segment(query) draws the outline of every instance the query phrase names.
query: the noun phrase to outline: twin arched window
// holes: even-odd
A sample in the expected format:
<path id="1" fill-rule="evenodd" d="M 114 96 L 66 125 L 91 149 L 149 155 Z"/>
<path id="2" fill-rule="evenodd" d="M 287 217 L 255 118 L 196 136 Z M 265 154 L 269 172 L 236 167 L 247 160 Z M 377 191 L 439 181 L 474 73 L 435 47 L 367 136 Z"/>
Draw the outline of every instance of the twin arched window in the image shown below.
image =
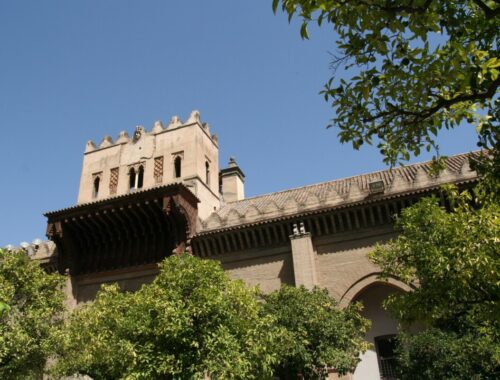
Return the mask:
<path id="1" fill-rule="evenodd" d="M 137 171 L 133 168 L 132 167 L 129 171 L 129 188 L 131 191 L 139 189 L 143 187 L 144 175 L 144 168 L 141 164 L 138 169 Z"/>

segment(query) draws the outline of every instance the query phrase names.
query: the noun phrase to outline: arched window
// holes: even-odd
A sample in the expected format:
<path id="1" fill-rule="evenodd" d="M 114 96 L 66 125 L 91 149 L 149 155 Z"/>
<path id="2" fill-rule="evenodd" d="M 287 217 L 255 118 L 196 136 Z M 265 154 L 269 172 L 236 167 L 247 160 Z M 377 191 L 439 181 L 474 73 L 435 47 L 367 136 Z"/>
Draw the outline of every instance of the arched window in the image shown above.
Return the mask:
<path id="1" fill-rule="evenodd" d="M 181 176 L 181 164 L 182 160 L 180 156 L 177 156 L 174 161 L 174 172 L 175 178 L 180 178 Z"/>
<path id="2" fill-rule="evenodd" d="M 206 177 L 205 181 L 207 185 L 210 185 L 210 165 L 208 161 L 206 161 L 205 164 L 206 174 L 205 172 Z"/>
<path id="3" fill-rule="evenodd" d="M 143 187 L 144 171 L 144 169 L 142 165 L 141 165 L 138 170 L 138 174 L 137 187 L 139 189 Z"/>
<path id="4" fill-rule="evenodd" d="M 130 190 L 134 190 L 135 189 L 136 175 L 134 167 L 129 170 L 129 188 Z"/>
<path id="5" fill-rule="evenodd" d="M 93 197 L 96 198 L 98 197 L 100 181 L 100 177 L 98 176 L 96 177 L 95 178 L 93 184 Z"/>

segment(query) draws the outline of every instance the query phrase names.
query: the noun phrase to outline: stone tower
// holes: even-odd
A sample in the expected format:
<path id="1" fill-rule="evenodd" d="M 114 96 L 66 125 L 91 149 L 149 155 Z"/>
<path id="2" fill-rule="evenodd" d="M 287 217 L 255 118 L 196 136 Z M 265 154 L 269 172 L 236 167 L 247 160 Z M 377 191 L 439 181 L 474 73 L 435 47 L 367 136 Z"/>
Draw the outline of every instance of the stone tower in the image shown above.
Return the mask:
<path id="1" fill-rule="evenodd" d="M 219 193 L 219 165 L 217 136 L 211 134 L 207 123 L 201 123 L 199 111 L 193 111 L 186 122 L 183 122 L 175 115 L 165 129 L 161 122 L 156 122 L 150 133 L 142 126 L 137 126 L 134 133 L 131 137 L 123 130 L 114 142 L 110 136 L 104 137 L 98 147 L 92 141 L 88 141 L 85 150 L 78 199 L 78 205 L 108 198 L 132 193 L 171 183 L 183 183 L 199 200 L 197 216 L 203 219 L 220 206 Z"/>

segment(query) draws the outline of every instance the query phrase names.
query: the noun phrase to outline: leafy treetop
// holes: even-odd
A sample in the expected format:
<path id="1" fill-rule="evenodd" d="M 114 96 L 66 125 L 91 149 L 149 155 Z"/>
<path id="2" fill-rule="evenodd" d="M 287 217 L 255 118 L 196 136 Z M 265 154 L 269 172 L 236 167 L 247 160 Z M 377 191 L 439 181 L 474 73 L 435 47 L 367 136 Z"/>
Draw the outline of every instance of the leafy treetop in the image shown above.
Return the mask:
<path id="1" fill-rule="evenodd" d="M 364 340 L 364 336 L 369 326 L 369 322 L 360 315 L 361 304 L 352 304 L 344 309 L 340 309 L 337 303 L 328 293 L 325 289 L 316 288 L 309 290 L 303 287 L 284 286 L 265 297 L 264 312 L 276 318 L 277 324 L 285 330 L 286 334 L 283 357 L 276 369 L 276 374 L 283 378 L 294 378 L 299 373 L 307 379 L 324 379 L 328 378 L 327 368 L 333 368 L 339 374 L 343 375 L 354 371 L 359 361 L 359 353 L 368 349 L 368 343 Z"/>
<path id="2" fill-rule="evenodd" d="M 384 277 L 397 276 L 407 284 L 418 285 L 414 291 L 391 297 L 386 304 L 403 326 L 408 328 L 415 321 L 423 322 L 427 329 L 414 335 L 409 328 L 400 335 L 399 366 L 401 379 L 414 379 L 416 373 L 421 380 L 441 378 L 452 379 L 497 379 L 500 366 L 500 353 L 498 308 L 500 291 L 500 207 L 498 202 L 485 202 L 479 207 L 472 207 L 470 193 L 459 193 L 451 187 L 447 193 L 452 202 L 452 212 L 440 207 L 437 198 L 427 198 L 404 210 L 397 223 L 401 233 L 397 238 L 384 245 L 379 245 L 370 257 L 382 268 Z"/>
<path id="3" fill-rule="evenodd" d="M 499 33 L 500 27 L 500 0 L 360 0 L 356 1 L 334 0 L 273 0 L 274 12 L 279 6 L 291 18 L 296 14 L 302 19 L 301 38 L 309 38 L 307 27 L 310 22 L 329 23 L 338 35 L 337 46 L 340 55 L 332 62 L 334 70 L 341 66 L 346 69 L 352 69 L 356 73 L 348 80 L 330 78 L 321 92 L 336 112 L 331 125 L 338 128 L 341 142 L 351 142 L 357 150 L 364 142 L 377 144 L 387 163 L 394 164 L 400 160 L 408 160 L 411 153 L 418 155 L 423 148 L 430 150 L 437 147 L 435 138 L 441 128 L 453 128 L 464 122 L 475 122 L 480 134 L 498 105 L 495 101 L 500 83 Z"/>
<path id="4" fill-rule="evenodd" d="M 57 274 L 48 274 L 40 267 L 38 263 L 30 259 L 25 252 L 19 251 L 10 252 L 0 249 L 0 379 L 23 379 L 40 378 L 45 366 L 47 358 L 53 354 L 53 333 L 62 320 L 64 308 L 63 277 Z"/>
<path id="5" fill-rule="evenodd" d="M 262 317 L 256 289 L 249 289 L 240 281 L 232 281 L 215 260 L 201 260 L 189 255 L 168 257 L 161 265 L 160 273 L 151 284 L 145 285 L 135 293 L 121 292 L 115 284 L 103 287 L 94 303 L 82 306 L 71 315 L 60 337 L 59 359 L 54 370 L 57 375 L 87 374 L 94 379 L 190 379 L 218 378 L 235 379 L 272 379 L 272 365 L 277 362 L 279 342 L 282 335 L 274 326 L 272 316 Z"/>
<path id="6" fill-rule="evenodd" d="M 389 306 L 395 313 L 399 320 L 408 325 L 416 321 L 422 321 L 431 326 L 445 326 L 459 332 L 463 332 L 469 328 L 482 330 L 477 326 L 499 332 L 498 307 L 500 291 L 500 205 L 494 201 L 479 208 L 474 208 L 469 204 L 471 196 L 467 193 L 453 194 L 450 189 L 448 193 L 456 203 L 452 213 L 439 206 L 437 198 L 426 198 L 415 205 L 404 210 L 396 225 L 401 231 L 401 235 L 387 244 L 378 246 L 369 256 L 382 268 L 384 277 L 396 276 L 409 285 L 419 285 L 414 291 L 390 299 Z"/>

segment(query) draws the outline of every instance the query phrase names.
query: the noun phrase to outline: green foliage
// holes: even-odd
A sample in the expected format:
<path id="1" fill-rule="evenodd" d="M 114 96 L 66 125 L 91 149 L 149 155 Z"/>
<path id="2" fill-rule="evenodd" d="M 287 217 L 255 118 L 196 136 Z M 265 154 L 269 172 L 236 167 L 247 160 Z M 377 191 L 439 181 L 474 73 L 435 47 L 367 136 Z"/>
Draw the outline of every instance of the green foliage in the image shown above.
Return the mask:
<path id="1" fill-rule="evenodd" d="M 431 380 L 438 379 L 457 380 L 462 379 L 491 380 L 498 379 L 500 348 L 498 342 L 490 335 L 459 334 L 441 329 L 433 328 L 416 335 L 406 334 L 398 337 L 402 344 L 401 354 L 399 355 L 400 375 L 401 380 Z"/>
<path id="2" fill-rule="evenodd" d="M 478 144 L 481 148 L 485 148 L 477 159 L 472 162 L 471 168 L 481 174 L 481 182 L 477 189 L 478 195 L 478 200 L 483 203 L 486 202 L 495 202 L 500 203 L 500 113 L 500 99 L 496 99 L 495 109 L 491 113 L 490 117 L 486 121 L 480 125 L 480 140 Z"/>
<path id="3" fill-rule="evenodd" d="M 43 372 L 47 359 L 53 353 L 52 332 L 61 321 L 64 308 L 63 304 L 64 296 L 61 290 L 64 282 L 62 277 L 56 274 L 47 274 L 40 267 L 38 263 L 33 261 L 23 252 L 10 252 L 0 249 L 0 379 L 22 379 L 39 378 Z"/>
<path id="4" fill-rule="evenodd" d="M 353 371 L 360 352 L 367 348 L 362 338 L 368 324 L 359 314 L 359 306 L 353 306 L 345 310 L 339 310 L 336 303 L 325 291 L 298 289 L 286 287 L 264 298 L 256 288 L 248 288 L 240 281 L 232 281 L 216 261 L 199 259 L 189 255 L 168 257 L 161 265 L 160 273 L 153 282 L 134 293 L 121 293 L 116 285 L 103 286 L 94 302 L 80 307 L 70 317 L 58 335 L 59 346 L 57 360 L 53 369 L 55 376 L 84 374 L 96 379 L 202 379 L 206 376 L 215 379 L 271 379 L 276 371 L 290 365 L 314 378 L 321 378 L 326 365 L 333 366 L 341 372 Z"/>
<path id="5" fill-rule="evenodd" d="M 500 84 L 500 59 L 499 55 L 500 3 L 496 1 L 472 0 L 401 0 L 397 1 L 375 0 L 356 1 L 314 0 L 273 0 L 274 12 L 280 7 L 291 19 L 295 14 L 302 19 L 301 38 L 309 38 L 307 27 L 311 22 L 328 23 L 338 35 L 337 42 L 338 56 L 332 64 L 334 70 L 341 67 L 354 75 L 350 78 L 337 80 L 334 76 L 326 84 L 322 92 L 326 101 L 330 102 L 335 112 L 331 125 L 338 128 L 341 142 L 351 142 L 356 150 L 364 143 L 372 144 L 375 140 L 386 162 L 393 164 L 402 159 L 408 161 L 411 153 L 418 155 L 422 149 L 436 148 L 435 138 L 441 128 L 455 128 L 462 122 L 476 123 L 481 139 L 485 136 L 483 127 L 499 107 L 494 100 Z"/>
<path id="6" fill-rule="evenodd" d="M 359 354 L 369 348 L 363 337 L 370 323 L 359 315 L 360 305 L 354 304 L 345 309 L 340 309 L 336 301 L 328 295 L 327 291 L 316 288 L 310 291 L 303 287 L 297 288 L 289 286 L 284 286 L 279 290 L 274 292 L 265 297 L 266 303 L 264 307 L 265 313 L 276 317 L 278 325 L 287 331 L 286 342 L 283 347 L 283 358 L 276 371 L 281 377 L 293 376 L 300 372 L 308 379 L 325 379 L 327 375 L 327 367 L 334 368 L 338 373 L 343 374 L 353 372 L 359 360 Z"/>
<path id="7" fill-rule="evenodd" d="M 136 293 L 120 293 L 117 286 L 105 286 L 99 293 L 95 302 L 77 309 L 69 319 L 65 330 L 60 337 L 62 343 L 55 373 L 70 375 L 76 373 L 86 374 L 95 379 L 202 379 L 206 374 L 212 378 L 245 379 L 261 379 L 272 378 L 272 368 L 278 361 L 278 350 L 283 334 L 274 324 L 273 316 L 261 316 L 259 312 L 261 308 L 256 289 L 247 289 L 241 281 L 231 281 L 217 262 L 209 260 L 201 260 L 188 255 L 169 257 L 161 265 L 161 271 L 152 284 L 144 286 Z"/>
<path id="8" fill-rule="evenodd" d="M 499 34 L 500 26 L 500 2 L 486 0 L 401 0 L 397 1 L 375 0 L 350 1 L 326 0 L 273 0 L 273 10 L 280 8 L 291 18 L 296 15 L 302 19 L 300 34 L 303 39 L 309 38 L 308 25 L 312 22 L 329 24 L 337 34 L 338 57 L 332 63 L 333 69 L 343 68 L 351 77 L 347 79 L 330 78 L 321 93 L 336 112 L 331 125 L 339 129 L 340 142 L 351 142 L 356 150 L 365 143 L 378 145 L 386 163 L 393 164 L 419 154 L 422 149 L 437 151 L 436 137 L 442 128 L 450 129 L 466 123 L 475 123 L 478 136 L 478 146 L 485 149 L 470 164 L 482 176 L 473 201 L 470 196 L 455 194 L 456 207 L 451 214 L 439 207 L 436 199 L 427 199 L 404 211 L 396 226 L 403 232 L 400 237 L 384 246 L 378 246 L 371 258 L 383 268 L 383 277 L 395 276 L 418 289 L 405 295 L 391 298 L 387 304 L 401 322 L 407 326 L 415 321 L 422 321 L 434 329 L 418 335 L 407 334 L 402 337 L 405 345 L 401 352 L 403 378 L 495 378 L 500 364 L 498 306 L 500 290 L 499 267 L 500 205 L 500 101 L 498 95 L 500 80 Z M 442 169 L 443 159 L 436 161 L 435 170 Z"/>
<path id="9" fill-rule="evenodd" d="M 413 378 L 412 374 L 429 373 L 429 379 L 441 377 L 431 375 L 433 368 L 440 374 L 450 370 L 450 375 L 442 378 L 475 378 L 464 375 L 460 377 L 460 371 L 477 374 L 482 379 L 494 378 L 500 369 L 500 322 L 498 318 L 500 289 L 500 205 L 495 202 L 486 202 L 480 207 L 473 208 L 470 204 L 471 196 L 467 193 L 458 194 L 456 191 L 447 191 L 453 206 L 452 213 L 439 206 L 437 198 L 427 198 L 404 210 L 396 225 L 402 232 L 399 237 L 385 245 L 379 245 L 371 254 L 371 259 L 383 269 L 383 277 L 396 276 L 409 285 L 418 286 L 414 291 L 390 298 L 386 304 L 404 327 L 419 320 L 432 330 L 416 335 L 408 334 L 404 337 L 401 358 L 404 378 Z"/>
<path id="10" fill-rule="evenodd" d="M 467 201 L 468 195 L 463 194 L 457 197 L 454 212 L 448 212 L 438 204 L 438 200 L 434 198 L 426 198 L 413 206 L 404 210 L 396 225 L 402 232 L 399 237 L 388 244 L 378 246 L 370 256 L 383 269 L 383 276 L 396 276 L 409 285 L 418 285 L 417 290 L 391 300 L 390 304 L 397 312 L 398 319 L 408 324 L 419 319 L 433 325 L 441 320 L 460 319 L 474 324 L 495 323 L 500 291 L 500 205 L 493 203 L 474 210 Z"/>
<path id="11" fill-rule="evenodd" d="M 9 305 L 5 303 L 0 301 L 0 316 L 4 313 L 10 311 L 10 307 Z"/>

